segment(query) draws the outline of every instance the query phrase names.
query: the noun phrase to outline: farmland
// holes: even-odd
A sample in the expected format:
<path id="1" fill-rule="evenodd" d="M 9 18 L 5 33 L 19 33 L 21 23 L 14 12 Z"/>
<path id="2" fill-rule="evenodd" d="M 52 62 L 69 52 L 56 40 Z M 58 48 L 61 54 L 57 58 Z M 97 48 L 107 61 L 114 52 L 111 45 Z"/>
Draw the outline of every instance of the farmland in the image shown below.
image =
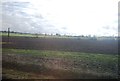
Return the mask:
<path id="1" fill-rule="evenodd" d="M 10 48 L 25 49 L 30 49 L 45 50 L 54 50 L 67 51 L 84 52 L 93 53 L 114 54 L 118 54 L 118 41 L 116 40 L 100 40 L 96 41 L 98 40 L 83 39 L 63 38 L 53 38 L 43 37 L 45 38 L 41 37 L 39 38 L 29 37 L 10 37 L 9 39 L 9 43 L 11 44 L 3 44 L 3 48 Z M 8 42 L 8 37 L 2 37 L 2 39 L 4 43 L 7 42 Z"/>
<path id="2" fill-rule="evenodd" d="M 32 37 L 10 36 L 8 40 L 8 36 L 2 36 L 2 54 L 3 60 L 2 58 L 3 66 L 3 78 L 12 78 L 26 79 L 24 78 L 31 79 L 62 79 L 79 79 L 89 79 L 93 78 L 97 79 L 106 78 L 118 78 L 118 41 L 116 40 L 100 40 L 84 39 L 68 38 L 64 38 L 38 37 L 40 38 Z"/>

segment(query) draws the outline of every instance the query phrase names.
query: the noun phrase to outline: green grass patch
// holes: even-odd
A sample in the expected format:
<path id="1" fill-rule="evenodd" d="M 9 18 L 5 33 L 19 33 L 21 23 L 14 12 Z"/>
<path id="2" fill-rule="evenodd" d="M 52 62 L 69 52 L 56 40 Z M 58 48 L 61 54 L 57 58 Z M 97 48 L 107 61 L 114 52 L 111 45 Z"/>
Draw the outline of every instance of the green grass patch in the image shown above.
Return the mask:
<path id="1" fill-rule="evenodd" d="M 12 44 L 12 42 L 0 42 L 0 44 Z"/>
<path id="2" fill-rule="evenodd" d="M 7 49 L 3 48 L 2 51 L 3 56 L 5 54 L 9 54 L 24 55 L 28 55 L 28 56 L 30 55 L 38 57 L 47 57 L 47 59 L 52 58 L 61 58 L 64 62 L 64 59 L 67 59 L 69 63 L 69 61 L 72 61 L 76 63 L 74 64 L 78 64 L 74 66 L 78 66 L 77 67 L 74 71 L 76 72 L 80 72 L 81 70 L 82 69 L 82 71 L 88 72 L 88 74 L 90 72 L 94 74 L 94 71 L 97 75 L 97 73 L 101 73 L 107 75 L 109 75 L 117 77 L 118 67 L 118 55 L 104 54 L 89 53 L 77 52 L 72 52 L 60 51 L 56 51 L 40 50 L 33 50 L 17 49 Z M 31 61 L 30 61 L 30 64 L 34 64 L 34 60 L 33 62 Z M 74 65 L 71 66 L 73 69 Z M 80 67 L 81 69 L 79 69 Z M 83 62 L 80 62 L 81 61 Z M 88 71 L 89 69 L 89 72 Z"/>
<path id="3" fill-rule="evenodd" d="M 41 50 L 32 50 L 18 49 L 2 49 L 3 54 L 6 53 L 22 54 L 35 55 L 36 56 L 45 57 L 49 57 L 64 58 L 70 59 L 83 60 L 90 61 L 94 62 L 92 61 L 106 62 L 113 63 L 114 62 L 115 64 L 118 60 L 118 55 L 104 54 L 89 53 L 75 52 L 71 52 L 59 51 L 55 51 Z"/>
<path id="4" fill-rule="evenodd" d="M 62 35 L 64 36 L 51 35 L 38 34 L 37 35 L 35 34 L 26 34 L 28 33 L 25 34 L 21 33 L 23 34 L 17 33 L 11 33 L 9 34 L 10 36 L 19 37 L 34 37 L 41 38 L 39 37 L 52 38 L 70 38 L 70 39 L 75 37 L 70 37 L 66 36 Z M 8 36 L 8 34 L 8 33 L 0 33 L 0 36 Z"/>
<path id="5" fill-rule="evenodd" d="M 35 37 L 35 35 L 31 34 L 21 34 L 15 33 L 17 34 L 13 33 L 10 33 L 10 36 L 20 36 L 31 37 Z M 8 33 L 1 33 L 0 36 L 8 36 Z"/>

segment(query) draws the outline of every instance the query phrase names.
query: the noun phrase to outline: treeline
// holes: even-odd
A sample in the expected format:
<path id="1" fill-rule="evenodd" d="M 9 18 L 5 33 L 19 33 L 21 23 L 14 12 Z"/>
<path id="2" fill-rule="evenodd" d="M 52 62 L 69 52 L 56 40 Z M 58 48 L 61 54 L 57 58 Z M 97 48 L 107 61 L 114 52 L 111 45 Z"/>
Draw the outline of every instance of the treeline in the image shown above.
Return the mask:
<path id="1" fill-rule="evenodd" d="M 20 34 L 32 34 L 30 33 L 25 33 L 21 32 L 9 31 L 9 33 L 13 33 Z M 2 33 L 8 33 L 8 31 L 0 31 Z"/>
<path id="2" fill-rule="evenodd" d="M 81 39 L 90 39 L 97 40 L 101 39 L 99 40 L 103 39 L 101 40 L 108 39 L 110 40 L 113 39 L 111 40 L 115 39 L 115 40 L 119 38 L 120 37 L 114 36 L 100 36 L 100 37 L 93 35 L 95 36 L 87 35 L 81 35 L 77 36 L 67 35 L 66 34 L 62 35 L 58 33 L 54 34 L 50 34 L 44 33 L 45 34 L 39 33 L 41 34 L 37 33 L 25 33 L 21 32 L 9 31 L 9 33 L 18 34 L 25 34 L 34 35 L 35 37 L 44 36 L 49 36 L 53 37 L 51 36 L 55 37 L 53 36 L 62 37 L 67 37 Z M 8 31 L 0 31 L 2 33 L 8 33 Z"/>

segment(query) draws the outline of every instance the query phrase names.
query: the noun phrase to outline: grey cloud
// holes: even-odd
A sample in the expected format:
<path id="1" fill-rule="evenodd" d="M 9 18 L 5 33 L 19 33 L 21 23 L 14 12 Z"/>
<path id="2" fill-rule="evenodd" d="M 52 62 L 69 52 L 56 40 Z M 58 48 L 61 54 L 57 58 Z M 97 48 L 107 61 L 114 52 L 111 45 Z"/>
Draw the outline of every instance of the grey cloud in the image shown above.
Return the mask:
<path id="1" fill-rule="evenodd" d="M 66 30 L 68 28 L 66 27 L 62 27 L 63 30 Z"/>
<path id="2" fill-rule="evenodd" d="M 112 36 L 113 35 L 118 33 L 118 27 L 114 26 L 105 26 L 101 28 L 101 32 L 105 33 L 103 34 L 105 35 L 109 35 L 110 32 Z M 99 30 L 99 32 L 100 32 L 100 31 Z"/>
<path id="3" fill-rule="evenodd" d="M 6 2 L 2 3 L 2 9 L 4 13 L 4 11 L 11 14 L 21 12 L 22 9 L 27 8 L 27 7 L 29 3 L 23 2 Z"/>
<path id="4" fill-rule="evenodd" d="M 103 26 L 105 27 L 101 27 L 106 30 L 110 30 L 117 31 L 118 27 L 114 27 L 108 26 Z"/>
<path id="5" fill-rule="evenodd" d="M 110 27 L 109 26 L 105 26 L 102 28 L 106 29 L 110 29 Z"/>
<path id="6" fill-rule="evenodd" d="M 59 29 L 55 27 L 55 26 L 45 19 L 44 18 L 41 14 L 30 14 L 26 12 L 25 13 L 25 9 L 29 9 L 29 5 L 32 6 L 29 2 L 3 2 L 2 5 L 2 13 L 1 12 L 0 14 L 2 14 L 2 26 L 2 30 L 7 30 L 8 27 L 10 27 L 12 31 L 24 32 L 37 33 L 60 33 Z M 36 9 L 32 8 L 30 8 L 30 10 L 32 9 L 33 11 L 34 12 L 38 12 L 34 10 Z"/>

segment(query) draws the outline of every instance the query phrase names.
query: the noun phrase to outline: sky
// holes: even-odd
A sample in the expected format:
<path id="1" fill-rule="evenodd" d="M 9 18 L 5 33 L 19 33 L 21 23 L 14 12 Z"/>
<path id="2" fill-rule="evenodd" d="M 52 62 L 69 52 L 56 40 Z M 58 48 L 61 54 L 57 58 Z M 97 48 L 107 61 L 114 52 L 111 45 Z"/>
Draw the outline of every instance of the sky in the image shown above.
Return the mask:
<path id="1" fill-rule="evenodd" d="M 0 5 L 2 9 L 2 12 L 0 12 L 0 15 L 2 15 L 2 18 L 0 18 L 0 22 L 2 22 L 2 30 L 7 30 L 8 26 L 11 30 L 12 31 L 22 32 L 33 33 L 42 33 L 53 34 L 60 33 L 58 34 L 77 35 L 85 35 L 108 36 L 117 36 L 118 34 L 118 1 L 120 0 L 2 0 Z"/>

